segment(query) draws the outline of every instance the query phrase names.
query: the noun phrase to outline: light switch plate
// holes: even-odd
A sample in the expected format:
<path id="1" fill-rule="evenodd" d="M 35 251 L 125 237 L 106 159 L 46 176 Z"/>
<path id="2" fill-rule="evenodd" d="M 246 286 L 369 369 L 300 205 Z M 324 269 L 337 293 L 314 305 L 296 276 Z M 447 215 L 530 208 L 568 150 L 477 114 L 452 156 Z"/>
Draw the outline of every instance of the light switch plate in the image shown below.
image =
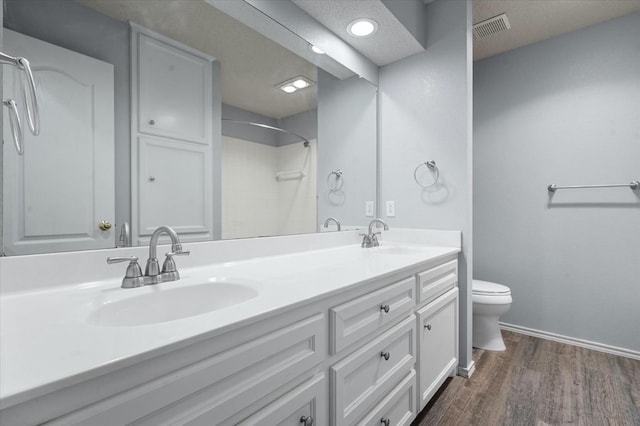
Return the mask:
<path id="1" fill-rule="evenodd" d="M 395 217 L 395 202 L 393 201 L 387 201 L 386 204 L 386 216 L 389 217 Z"/>
<path id="2" fill-rule="evenodd" d="M 373 217 L 374 215 L 374 202 L 372 201 L 366 201 L 365 204 L 365 216 L 368 217 Z"/>

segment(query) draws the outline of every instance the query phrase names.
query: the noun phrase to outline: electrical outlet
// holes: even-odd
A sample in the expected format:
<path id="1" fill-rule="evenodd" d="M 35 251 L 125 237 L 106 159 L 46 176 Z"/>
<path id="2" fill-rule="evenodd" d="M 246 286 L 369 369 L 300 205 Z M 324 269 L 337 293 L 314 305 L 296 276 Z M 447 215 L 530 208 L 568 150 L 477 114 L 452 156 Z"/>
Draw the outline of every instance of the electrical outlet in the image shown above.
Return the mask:
<path id="1" fill-rule="evenodd" d="M 372 201 L 366 201 L 365 204 L 365 216 L 368 217 L 373 217 L 374 215 L 374 202 Z"/>
<path id="2" fill-rule="evenodd" d="M 395 202 L 393 201 L 387 201 L 386 204 L 386 216 L 389 217 L 395 217 Z"/>

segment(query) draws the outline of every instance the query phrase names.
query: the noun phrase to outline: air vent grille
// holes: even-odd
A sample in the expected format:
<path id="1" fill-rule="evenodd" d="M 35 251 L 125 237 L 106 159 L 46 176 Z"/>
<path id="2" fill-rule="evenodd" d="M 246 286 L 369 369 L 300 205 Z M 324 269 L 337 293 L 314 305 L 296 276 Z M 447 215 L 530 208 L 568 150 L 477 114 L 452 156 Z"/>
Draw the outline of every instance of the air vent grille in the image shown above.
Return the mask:
<path id="1" fill-rule="evenodd" d="M 506 14 L 505 13 L 477 23 L 473 25 L 473 35 L 474 39 L 479 39 L 484 38 L 499 32 L 505 31 L 510 29 L 511 27 Z"/>

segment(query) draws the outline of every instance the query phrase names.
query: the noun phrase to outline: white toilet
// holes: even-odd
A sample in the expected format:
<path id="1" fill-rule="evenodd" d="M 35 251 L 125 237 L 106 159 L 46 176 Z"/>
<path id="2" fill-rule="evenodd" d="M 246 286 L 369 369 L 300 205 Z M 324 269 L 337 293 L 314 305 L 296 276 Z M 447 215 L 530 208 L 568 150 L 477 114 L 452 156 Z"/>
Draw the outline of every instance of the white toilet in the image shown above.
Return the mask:
<path id="1" fill-rule="evenodd" d="M 509 287 L 496 283 L 473 279 L 472 284 L 473 324 L 473 347 L 495 351 L 503 351 L 506 349 L 498 323 L 499 317 L 508 311 L 511 305 L 512 301 L 511 293 Z"/>

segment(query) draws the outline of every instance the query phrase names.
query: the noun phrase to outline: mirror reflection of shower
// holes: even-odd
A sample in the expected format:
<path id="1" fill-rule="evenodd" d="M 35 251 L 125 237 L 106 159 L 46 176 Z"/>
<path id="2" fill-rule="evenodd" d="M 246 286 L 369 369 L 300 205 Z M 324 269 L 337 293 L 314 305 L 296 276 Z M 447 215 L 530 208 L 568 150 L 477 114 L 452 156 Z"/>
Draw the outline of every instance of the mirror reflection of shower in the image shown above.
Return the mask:
<path id="1" fill-rule="evenodd" d="M 316 232 L 316 141 L 284 128 L 253 121 L 223 118 L 222 165 L 222 239 L 228 239 Z M 313 111 L 303 115 L 309 117 L 316 113 Z M 313 129 L 307 132 L 313 135 Z M 253 128 L 250 133 L 247 128 Z"/>

